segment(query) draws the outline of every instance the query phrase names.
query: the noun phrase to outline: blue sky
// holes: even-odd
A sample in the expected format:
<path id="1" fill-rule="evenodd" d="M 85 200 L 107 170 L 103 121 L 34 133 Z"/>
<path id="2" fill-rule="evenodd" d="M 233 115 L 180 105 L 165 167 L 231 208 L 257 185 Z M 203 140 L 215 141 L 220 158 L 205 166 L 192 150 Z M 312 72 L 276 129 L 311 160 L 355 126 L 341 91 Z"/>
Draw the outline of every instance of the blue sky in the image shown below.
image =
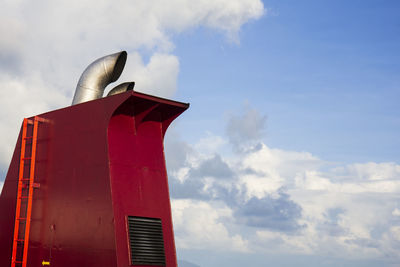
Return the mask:
<path id="1" fill-rule="evenodd" d="M 43 1 L 39 2 L 1 0 L 0 17 L 0 48 L 0 100 L 0 134 L 4 137 L 0 147 L 0 170 L 4 177 L 22 118 L 70 105 L 78 77 L 87 65 L 97 58 L 123 49 L 128 51 L 128 62 L 119 82 L 135 80 L 137 90 L 191 103 L 190 108 L 169 129 L 165 142 L 166 158 L 169 177 L 179 266 L 352 266 L 398 266 L 400 245 L 400 143 L 398 136 L 400 129 L 400 109 L 398 105 L 400 94 L 400 3 L 396 1 L 285 1 L 233 0 L 204 1 L 171 0 L 167 6 L 160 0 L 135 1 L 119 0 L 110 5 L 108 1 Z"/>
<path id="2" fill-rule="evenodd" d="M 182 69 L 179 78 L 179 98 L 191 97 L 196 92 L 201 95 L 204 102 L 212 94 L 216 100 L 211 103 L 217 106 L 221 102 L 218 114 L 222 114 L 230 107 L 238 109 L 245 100 L 268 115 L 268 142 L 271 146 L 290 149 L 309 151 L 333 161 L 376 161 L 399 160 L 399 143 L 395 137 L 399 130 L 399 110 L 397 106 L 399 78 L 398 72 L 399 66 L 399 5 L 395 2 L 386 1 L 382 4 L 375 1 L 331 1 L 327 2 L 315 1 L 300 2 L 290 1 L 272 1 L 265 4 L 271 14 L 243 26 L 240 36 L 240 45 L 227 44 L 225 39 L 207 30 L 201 30 L 178 37 L 176 53 L 181 59 Z M 217 42 L 210 42 L 211 38 Z"/>

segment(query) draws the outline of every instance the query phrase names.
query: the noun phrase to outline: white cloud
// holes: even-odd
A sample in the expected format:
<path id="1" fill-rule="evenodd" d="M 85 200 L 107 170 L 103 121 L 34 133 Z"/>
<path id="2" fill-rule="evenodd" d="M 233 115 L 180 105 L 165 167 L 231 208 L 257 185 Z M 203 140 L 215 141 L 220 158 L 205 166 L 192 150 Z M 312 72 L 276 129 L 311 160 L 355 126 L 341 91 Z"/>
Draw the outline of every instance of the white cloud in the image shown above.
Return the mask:
<path id="1" fill-rule="evenodd" d="M 207 131 L 207 136 L 203 138 L 200 139 L 194 146 L 194 147 L 199 153 L 206 154 L 212 154 L 223 149 L 224 146 L 227 145 L 227 140 L 219 136 L 214 135 L 208 132 Z"/>
<path id="2" fill-rule="evenodd" d="M 257 0 L 239 0 L 231 1 L 221 0 L 209 1 L 205 0 L 195 1 L 173 0 L 175 1 L 170 1 L 168 5 L 162 5 L 160 1 L 153 1 L 159 8 L 156 12 L 160 15 L 162 23 L 167 26 L 167 27 L 176 31 L 184 31 L 187 27 L 200 26 L 205 26 L 224 31 L 233 40 L 237 40 L 237 34 L 241 26 L 250 19 L 256 19 L 262 16 L 265 11 L 262 2 Z"/>
<path id="3" fill-rule="evenodd" d="M 238 234 L 231 235 L 222 222 L 223 219 L 232 219 L 232 212 L 229 207 L 213 203 L 184 199 L 172 201 L 172 207 L 176 241 L 179 248 L 204 249 L 215 249 L 221 251 L 234 251 L 247 252 L 248 250 L 246 240 Z"/>
<path id="4" fill-rule="evenodd" d="M 373 162 L 370 162 L 362 164 L 358 163 L 347 166 L 345 172 L 353 178 L 357 178 L 361 180 L 389 180 L 395 177 L 400 177 L 400 166 L 392 162 L 377 163 Z"/>
<path id="5" fill-rule="evenodd" d="M 392 215 L 395 216 L 400 216 L 400 210 L 397 208 L 396 208 L 392 211 Z"/>
<path id="6" fill-rule="evenodd" d="M 289 235 L 282 233 L 265 230 L 256 231 L 256 238 L 255 240 L 257 244 L 256 251 L 272 253 L 280 253 L 283 251 L 290 251 L 294 254 L 312 254 L 315 250 L 315 244 L 313 244 L 308 236 L 302 235 Z"/>
<path id="7" fill-rule="evenodd" d="M 393 238 L 399 241 L 400 241 L 400 226 L 394 226 L 390 228 L 390 233 L 392 234 Z"/>
<path id="8" fill-rule="evenodd" d="M 104 0 L 41 1 L 35 2 L 24 0 L 13 1 L 0 0 L 0 35 L 4 37 L 0 39 L 0 86 L 1 90 L 0 105 L 2 109 L 0 120 L 0 133 L 4 141 L 0 145 L 0 168 L 7 167 L 22 118 L 69 105 L 78 79 L 86 66 L 99 57 L 121 50 L 127 50 L 129 54 L 127 66 L 120 81 L 136 81 L 136 89 L 148 93 L 168 97 L 172 96 L 177 89 L 177 78 L 179 71 L 179 60 L 173 53 L 174 46 L 172 37 L 176 34 L 199 27 L 206 27 L 225 33 L 229 39 L 236 40 L 240 27 L 249 20 L 259 18 L 265 11 L 261 0 L 228 0 L 208 1 L 172 0 L 167 2 L 159 0 L 117 0 L 112 2 Z M 150 59 L 144 61 L 143 57 Z"/>
<path id="9" fill-rule="evenodd" d="M 253 151 L 237 157 L 237 161 L 240 162 L 240 168 L 252 170 L 255 171 L 240 176 L 240 182 L 247 190 L 248 198 L 254 196 L 261 198 L 268 194 L 272 194 L 280 188 L 289 184 L 293 181 L 295 176 L 305 170 L 318 168 L 323 162 L 309 153 L 304 152 L 286 151 L 278 149 L 272 149 L 261 142 L 258 149 L 254 150 L 250 149 L 247 151 Z"/>
<path id="10" fill-rule="evenodd" d="M 5 74 L 0 75 L 0 99 L 1 112 L 0 115 L 0 134 L 3 140 L 0 144 L 0 167 L 3 168 L 7 167 L 8 163 L 10 162 L 12 153 L 17 140 L 19 128 L 21 126 L 23 118 L 35 115 L 31 112 L 39 113 L 43 113 L 56 106 L 61 106 L 67 101 L 67 97 L 58 91 L 53 90 L 42 79 L 38 73 L 32 73 L 32 76 L 20 77 L 16 77 L 11 75 Z"/>
<path id="11" fill-rule="evenodd" d="M 156 53 L 152 55 L 147 65 L 143 63 L 142 58 L 139 53 L 130 53 L 128 61 L 126 65 L 127 70 L 121 75 L 119 82 L 128 81 L 136 81 L 135 91 L 136 90 L 163 97 L 169 97 L 173 96 L 177 88 L 177 79 L 179 71 L 179 61 L 177 57 L 173 55 L 167 54 Z"/>
<path id="12" fill-rule="evenodd" d="M 229 141 L 237 151 L 246 152 L 246 150 L 256 148 L 264 133 L 267 117 L 264 115 L 260 114 L 258 110 L 250 108 L 246 102 L 241 115 L 231 114 L 229 115 L 229 119 L 227 123 L 226 129 L 226 133 Z"/>
<path id="13" fill-rule="evenodd" d="M 353 194 L 358 193 L 394 193 L 400 191 L 400 172 L 393 172 L 384 179 L 367 179 L 359 180 L 359 172 L 355 173 L 352 171 L 354 165 L 361 169 L 365 166 L 368 171 L 364 171 L 364 173 L 368 173 L 373 175 L 380 172 L 380 165 L 376 163 L 376 170 L 371 169 L 371 163 L 359 164 L 350 165 L 344 169 L 350 170 L 346 175 L 350 179 L 342 180 L 340 176 L 337 180 L 333 169 L 332 173 L 324 173 L 313 170 L 307 170 L 304 172 L 296 174 L 296 187 L 308 190 L 326 190 L 332 192 Z M 399 167 L 396 164 L 394 168 Z"/>
<path id="14" fill-rule="evenodd" d="M 400 180 L 399 165 L 394 163 L 356 163 L 342 166 L 322 160 L 309 153 L 274 149 L 261 142 L 257 145 L 240 151 L 234 149 L 226 150 L 227 142 L 217 149 L 219 160 L 226 163 L 232 173 L 229 179 L 207 174 L 209 171 L 199 172 L 199 168 L 215 156 L 215 151 L 205 149 L 200 152 L 198 148 L 202 148 L 203 139 L 197 144 L 190 146 L 196 159 L 186 162 L 181 169 L 183 177 L 179 177 L 180 191 L 188 190 L 189 194 L 176 194 L 187 209 L 200 210 L 209 214 L 225 214 L 221 210 L 221 205 L 228 208 L 233 215 L 227 216 L 211 215 L 209 224 L 224 221 L 223 225 L 216 224 L 220 229 L 221 240 L 229 240 L 229 237 L 240 236 L 245 242 L 247 251 L 267 253 L 319 255 L 329 255 L 333 257 L 356 259 L 369 259 L 383 257 L 399 259 L 395 252 L 399 246 L 398 239 L 399 207 Z M 203 216 L 192 213 L 183 214 L 178 211 L 178 221 L 175 225 L 178 231 L 184 229 L 179 238 L 180 246 L 196 248 L 207 246 L 211 241 L 194 233 L 188 234 L 186 227 L 182 222 L 182 218 L 186 217 L 190 220 L 204 220 Z M 214 140 L 223 140 L 224 138 L 206 134 Z M 204 203 L 205 207 L 199 208 L 199 203 Z M 169 178 L 175 180 L 173 173 Z M 228 245 L 227 249 L 235 250 Z"/>

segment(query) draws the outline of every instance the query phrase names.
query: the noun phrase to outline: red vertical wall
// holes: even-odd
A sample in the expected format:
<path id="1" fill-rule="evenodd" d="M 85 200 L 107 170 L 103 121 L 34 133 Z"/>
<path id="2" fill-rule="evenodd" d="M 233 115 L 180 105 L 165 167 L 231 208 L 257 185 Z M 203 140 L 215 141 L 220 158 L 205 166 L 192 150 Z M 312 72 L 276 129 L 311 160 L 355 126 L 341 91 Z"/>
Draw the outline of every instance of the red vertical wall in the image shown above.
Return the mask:
<path id="1" fill-rule="evenodd" d="M 189 105 L 134 92 L 121 94 L 85 103 L 39 115 L 45 121 L 39 124 L 35 181 L 41 184 L 34 192 L 31 229 L 28 256 L 28 267 L 42 267 L 42 260 L 49 260 L 52 266 L 119 267 L 130 266 L 128 239 L 126 221 L 127 216 L 155 217 L 162 220 L 163 235 L 165 244 L 166 266 L 176 266 L 176 259 L 166 170 L 163 149 L 163 138 L 168 125 L 188 107 Z M 19 137 L 0 198 L 0 266 L 10 266 L 16 197 L 20 143 Z"/>

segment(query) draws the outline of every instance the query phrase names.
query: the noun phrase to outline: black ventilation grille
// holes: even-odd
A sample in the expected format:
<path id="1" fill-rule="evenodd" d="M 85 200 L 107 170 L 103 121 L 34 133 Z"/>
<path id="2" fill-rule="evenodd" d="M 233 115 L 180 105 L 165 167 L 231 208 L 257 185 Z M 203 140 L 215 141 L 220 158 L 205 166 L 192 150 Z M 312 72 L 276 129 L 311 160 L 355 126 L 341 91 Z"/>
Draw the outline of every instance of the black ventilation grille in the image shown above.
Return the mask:
<path id="1" fill-rule="evenodd" d="M 128 216 L 128 225 L 131 260 L 131 265 L 144 265 L 161 266 L 165 266 L 165 256 L 163 236 L 161 220 L 156 218 L 148 218 L 142 217 Z"/>

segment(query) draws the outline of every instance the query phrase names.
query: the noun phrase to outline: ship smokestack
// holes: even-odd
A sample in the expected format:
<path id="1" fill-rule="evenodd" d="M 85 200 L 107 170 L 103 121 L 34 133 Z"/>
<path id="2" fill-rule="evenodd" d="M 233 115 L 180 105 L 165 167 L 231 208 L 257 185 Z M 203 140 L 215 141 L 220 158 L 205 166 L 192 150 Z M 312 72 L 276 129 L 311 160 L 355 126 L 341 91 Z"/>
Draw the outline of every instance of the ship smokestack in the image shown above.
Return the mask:
<path id="1" fill-rule="evenodd" d="M 115 54 L 108 55 L 98 59 L 89 65 L 82 74 L 77 85 L 75 93 L 72 104 L 73 105 L 92 100 L 98 99 L 102 97 L 106 86 L 111 83 L 116 81 L 120 76 L 126 63 L 127 55 L 126 50 Z"/>

